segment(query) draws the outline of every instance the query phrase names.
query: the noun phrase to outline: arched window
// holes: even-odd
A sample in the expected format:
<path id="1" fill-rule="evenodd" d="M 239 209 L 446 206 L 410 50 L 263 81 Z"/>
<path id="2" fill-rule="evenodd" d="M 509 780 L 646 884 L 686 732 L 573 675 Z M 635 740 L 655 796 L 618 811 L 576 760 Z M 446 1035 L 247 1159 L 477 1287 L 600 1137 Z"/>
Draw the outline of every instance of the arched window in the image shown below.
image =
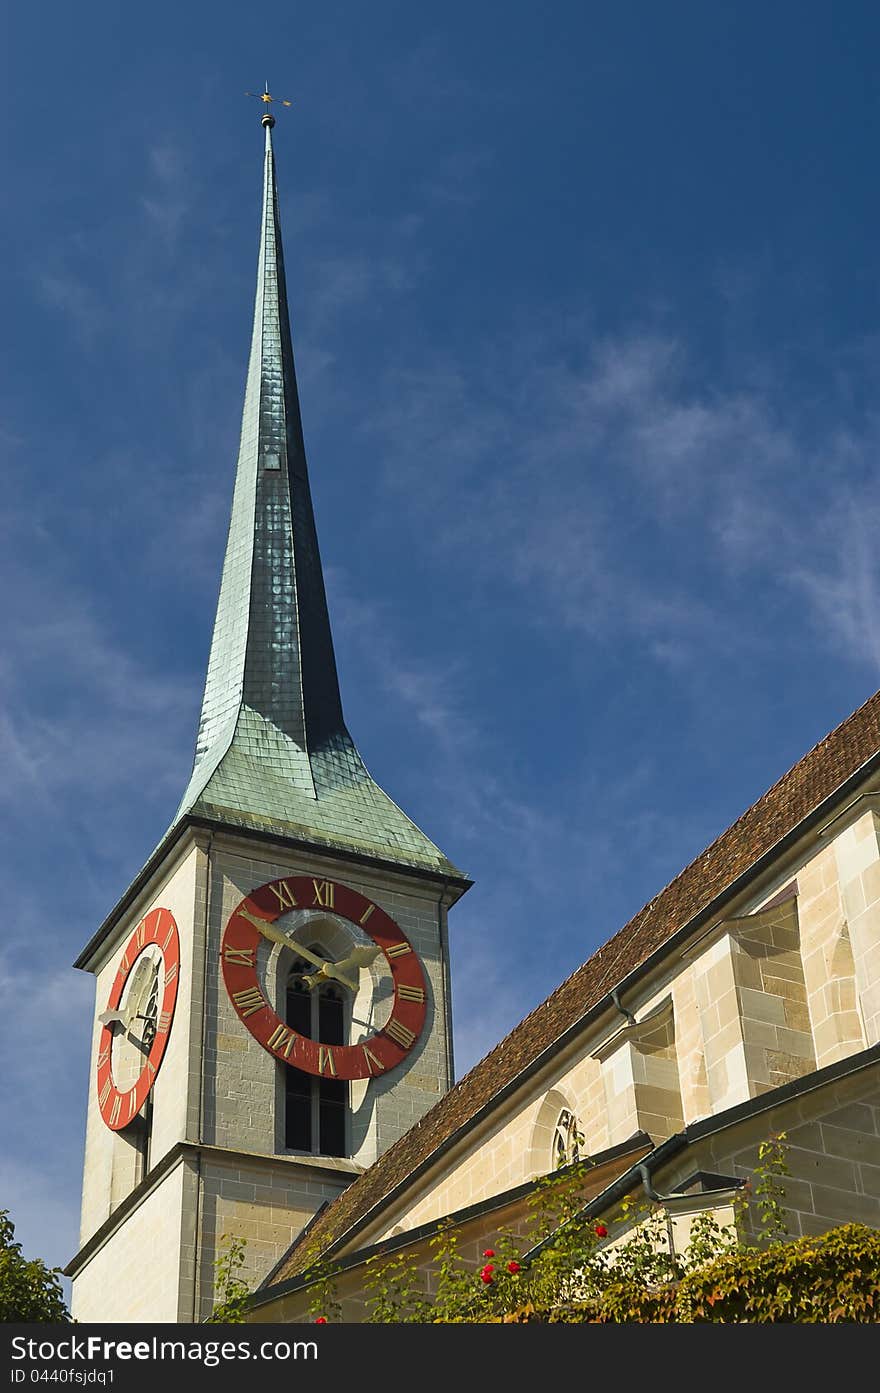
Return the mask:
<path id="1" fill-rule="evenodd" d="M 580 1146 L 582 1139 L 574 1114 L 566 1108 L 560 1112 L 554 1130 L 552 1164 L 557 1168 L 571 1163 L 580 1159 Z"/>
<path id="2" fill-rule="evenodd" d="M 318 1077 L 285 1064 L 285 1145 L 292 1150 L 328 1156 L 343 1156 L 347 1154 L 346 1135 L 346 1119 L 348 1107 L 348 1083 L 342 1079 Z M 289 972 L 286 991 L 286 1022 L 300 1034 L 328 1045 L 346 1044 L 346 992 L 338 983 L 328 981 L 310 991 L 302 975 L 314 972 L 314 965 L 296 958 Z M 311 952 L 321 956 L 327 956 L 320 945 L 312 945 Z"/>

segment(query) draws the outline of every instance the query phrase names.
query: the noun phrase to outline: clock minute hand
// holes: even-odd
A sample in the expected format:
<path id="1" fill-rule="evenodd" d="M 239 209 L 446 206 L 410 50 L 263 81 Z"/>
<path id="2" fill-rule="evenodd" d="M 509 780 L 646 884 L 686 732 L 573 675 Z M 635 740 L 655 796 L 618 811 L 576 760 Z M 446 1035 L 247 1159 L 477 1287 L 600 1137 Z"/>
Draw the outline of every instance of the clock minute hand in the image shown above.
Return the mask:
<path id="1" fill-rule="evenodd" d="M 139 1016 L 149 997 L 155 971 L 155 966 L 147 959 L 142 959 L 137 968 L 128 995 L 126 1005 L 120 1008 L 104 1010 L 99 1017 L 101 1024 L 107 1026 L 116 1023 L 121 1024 L 126 1032 L 130 1030 L 133 1023 Z"/>
<path id="2" fill-rule="evenodd" d="M 260 933 L 270 941 L 292 949 L 318 969 L 318 974 L 310 974 L 305 977 L 311 987 L 316 984 L 310 978 L 325 977 L 334 977 L 352 990 L 356 990 L 356 986 L 349 978 L 334 970 L 334 964 L 328 962 L 279 930 L 272 924 L 247 911 L 240 910 L 239 913 L 258 929 Z"/>
<path id="3" fill-rule="evenodd" d="M 269 941 L 295 950 L 303 957 L 317 967 L 323 966 L 326 960 L 317 956 L 289 936 L 278 929 L 271 923 L 244 909 L 239 909 L 238 913 L 250 923 Z"/>

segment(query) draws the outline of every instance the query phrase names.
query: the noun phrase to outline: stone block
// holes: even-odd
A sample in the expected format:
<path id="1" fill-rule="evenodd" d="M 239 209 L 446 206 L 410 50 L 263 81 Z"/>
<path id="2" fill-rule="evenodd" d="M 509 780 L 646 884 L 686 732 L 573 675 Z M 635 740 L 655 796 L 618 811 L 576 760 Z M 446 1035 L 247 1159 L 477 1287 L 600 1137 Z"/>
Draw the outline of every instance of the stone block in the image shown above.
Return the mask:
<path id="1" fill-rule="evenodd" d="M 860 1132 L 880 1134 L 880 1109 L 875 1109 L 863 1102 L 851 1102 L 834 1109 L 822 1122 L 836 1127 L 848 1129 Z"/>
<path id="2" fill-rule="evenodd" d="M 743 1016 L 748 1019 L 763 1021 L 781 1026 L 785 1026 L 785 1015 L 784 1004 L 781 998 L 746 988 L 742 988 L 740 994 Z"/>
<path id="3" fill-rule="evenodd" d="M 843 1158 L 834 1157 L 823 1153 L 804 1150 L 798 1147 L 792 1147 L 789 1153 L 788 1161 L 789 1167 L 793 1174 L 809 1181 L 810 1185 L 820 1184 L 828 1188 L 857 1193 L 856 1169 L 853 1163 Z"/>
<path id="4" fill-rule="evenodd" d="M 850 1222 L 864 1223 L 876 1227 L 880 1226 L 880 1201 L 874 1197 L 843 1190 L 839 1190 L 826 1186 L 814 1185 L 812 1188 L 815 1213 L 828 1219 L 827 1227 L 836 1224 Z"/>
<path id="5" fill-rule="evenodd" d="M 802 1122 L 795 1126 L 790 1126 L 784 1129 L 788 1146 L 819 1154 L 823 1153 L 825 1148 L 821 1124 L 817 1120 L 809 1122 Z"/>
<path id="6" fill-rule="evenodd" d="M 812 1188 L 809 1182 L 799 1179 L 795 1176 L 787 1176 L 782 1178 L 782 1183 L 784 1190 L 786 1208 L 799 1211 L 812 1211 Z"/>
<path id="7" fill-rule="evenodd" d="M 859 1164 L 858 1169 L 861 1190 L 867 1195 L 880 1202 L 880 1166 L 873 1164 Z M 876 1222 L 880 1225 L 880 1204 L 878 1204 L 878 1218 Z"/>
<path id="8" fill-rule="evenodd" d="M 842 887 L 842 896 L 845 915 L 851 921 L 855 919 L 866 910 L 867 904 L 861 875 Z"/>

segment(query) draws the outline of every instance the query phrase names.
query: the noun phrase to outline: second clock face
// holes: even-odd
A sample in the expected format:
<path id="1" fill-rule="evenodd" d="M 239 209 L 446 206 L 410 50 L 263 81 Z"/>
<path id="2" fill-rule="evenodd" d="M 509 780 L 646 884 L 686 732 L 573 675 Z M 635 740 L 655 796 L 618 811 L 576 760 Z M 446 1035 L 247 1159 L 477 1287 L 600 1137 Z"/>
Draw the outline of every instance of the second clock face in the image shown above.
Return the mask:
<path id="1" fill-rule="evenodd" d="M 98 1049 L 96 1084 L 101 1115 L 106 1125 L 115 1132 L 130 1124 L 145 1104 L 162 1062 L 171 1028 L 179 983 L 180 951 L 178 930 L 171 912 L 164 908 L 154 908 L 142 919 L 131 935 L 122 954 L 101 1021 L 102 1028 Z"/>
<path id="2" fill-rule="evenodd" d="M 426 1016 L 426 985 L 419 958 L 395 921 L 377 905 L 358 892 L 338 882 L 309 877 L 289 877 L 260 886 L 241 901 L 228 920 L 221 945 L 222 972 L 229 997 L 243 1025 L 268 1052 L 285 1063 L 314 1075 L 352 1080 L 379 1076 L 403 1061 L 423 1030 Z M 334 981 L 355 989 L 360 968 L 383 953 L 391 974 L 394 995 L 391 1013 L 385 1025 L 358 1043 L 347 1045 L 325 1043 L 302 1035 L 280 1019 L 265 996 L 258 973 L 258 949 L 265 938 L 311 960 L 318 971 L 302 976 L 312 990 L 323 981 Z M 373 948 L 354 942 L 350 953 L 336 964 L 313 956 L 301 944 L 274 927 L 275 921 L 298 910 L 324 910 L 353 924 L 372 941 Z"/>

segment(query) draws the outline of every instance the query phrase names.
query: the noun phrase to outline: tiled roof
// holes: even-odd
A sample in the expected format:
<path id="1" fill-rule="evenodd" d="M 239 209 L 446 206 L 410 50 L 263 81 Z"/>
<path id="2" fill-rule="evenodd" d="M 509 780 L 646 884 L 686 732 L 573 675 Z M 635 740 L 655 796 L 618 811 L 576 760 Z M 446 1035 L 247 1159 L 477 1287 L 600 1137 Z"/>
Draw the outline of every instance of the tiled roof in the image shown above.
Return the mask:
<path id="1" fill-rule="evenodd" d="M 300 1273 L 316 1253 L 344 1236 L 464 1127 L 615 986 L 705 910 L 824 803 L 880 751 L 880 691 L 807 754 L 768 791 L 507 1036 L 322 1214 L 312 1229 L 305 1252 L 295 1249 L 275 1280 L 281 1281 Z"/>
<path id="2" fill-rule="evenodd" d="M 354 851 L 464 881 L 464 877 L 371 778 L 344 722 L 306 461 L 288 311 L 271 128 L 266 125 L 263 206 L 254 318 L 232 510 L 192 774 L 174 821 L 189 813 L 238 827 Z"/>

